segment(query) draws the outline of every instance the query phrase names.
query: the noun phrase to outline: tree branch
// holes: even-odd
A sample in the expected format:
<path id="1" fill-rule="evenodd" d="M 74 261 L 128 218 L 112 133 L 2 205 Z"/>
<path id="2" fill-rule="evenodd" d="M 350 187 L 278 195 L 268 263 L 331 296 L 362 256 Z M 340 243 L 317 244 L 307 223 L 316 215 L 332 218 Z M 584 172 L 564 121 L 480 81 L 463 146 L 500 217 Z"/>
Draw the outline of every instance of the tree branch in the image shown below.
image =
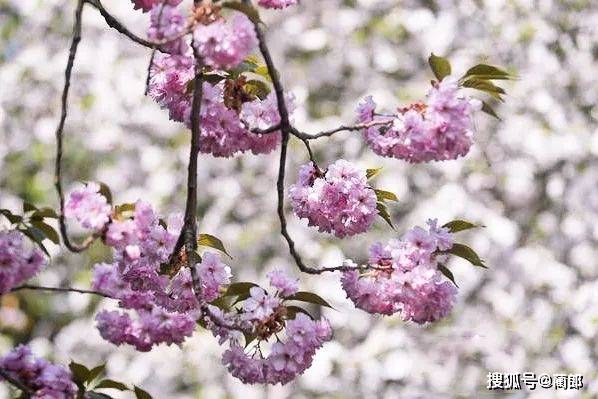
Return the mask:
<path id="1" fill-rule="evenodd" d="M 0 377 L 1 377 L 15 387 L 23 392 L 24 398 L 31 398 L 36 392 L 31 388 L 24 384 L 16 378 L 13 378 L 7 370 L 0 368 Z"/>
<path id="2" fill-rule="evenodd" d="M 68 57 L 67 65 L 65 69 L 65 81 L 62 93 L 61 104 L 61 116 L 55 133 L 56 139 L 56 152 L 55 165 L 54 184 L 58 195 L 59 203 L 59 227 L 63 241 L 68 250 L 77 253 L 82 252 L 88 248 L 95 239 L 93 236 L 88 238 L 80 245 L 73 243 L 69 240 L 64 212 L 65 202 L 62 184 L 62 167 L 63 145 L 63 133 L 68 111 L 68 98 L 73 67 L 79 43 L 81 39 L 82 13 L 84 4 L 86 0 L 78 0 L 75 12 L 73 30 L 73 34 Z"/>
<path id="3" fill-rule="evenodd" d="M 106 10 L 100 0 L 83 0 L 83 2 L 88 4 L 97 9 L 105 20 L 109 27 L 113 28 L 133 41 L 141 45 L 151 49 L 159 49 L 161 45 L 165 44 L 174 39 L 170 39 L 166 41 L 157 42 L 153 42 L 142 38 L 138 36 L 129 30 L 120 22 Z"/>
<path id="4" fill-rule="evenodd" d="M 302 272 L 310 274 L 320 274 L 324 272 L 357 270 L 359 268 L 348 266 L 343 266 L 323 268 L 314 268 L 306 265 L 297 251 L 295 247 L 295 243 L 289 233 L 287 227 L 287 222 L 284 210 L 284 183 L 289 136 L 292 134 L 303 140 L 307 144 L 307 137 L 299 137 L 295 128 L 291 126 L 289 119 L 289 115 L 284 96 L 284 89 L 280 80 L 280 75 L 276 69 L 267 45 L 264 32 L 259 23 L 254 23 L 255 28 L 260 50 L 265 62 L 274 87 L 277 100 L 277 105 L 281 121 L 279 125 L 266 129 L 274 131 L 274 128 L 280 128 L 282 135 L 281 149 L 279 163 L 279 169 L 277 181 L 277 212 L 279 219 L 281 229 L 281 233 L 288 245 L 289 251 L 298 267 Z M 313 159 L 311 148 L 307 145 L 308 150 L 310 154 L 310 158 Z"/>
<path id="5" fill-rule="evenodd" d="M 280 130 L 280 123 L 279 123 L 265 129 L 261 129 L 255 128 L 256 129 L 251 129 L 250 132 L 254 134 L 268 134 L 276 132 Z"/>
<path id="6" fill-rule="evenodd" d="M 325 131 L 320 132 L 315 134 L 308 134 L 300 131 L 292 127 L 292 134 L 298 138 L 302 140 L 313 140 L 318 139 L 324 137 L 329 137 L 337 133 L 345 131 L 357 131 L 365 129 L 376 126 L 385 125 L 392 123 L 391 119 L 387 120 L 376 120 L 366 123 L 359 124 L 351 126 L 347 126 L 343 125 L 337 128 Z"/>
<path id="7" fill-rule="evenodd" d="M 110 295 L 97 291 L 91 290 L 74 288 L 70 287 L 48 287 L 44 286 L 24 285 L 11 288 L 10 292 L 15 292 L 23 290 L 30 290 L 45 291 L 65 293 L 73 292 L 83 294 L 88 294 L 100 296 L 107 298 L 116 299 Z"/>

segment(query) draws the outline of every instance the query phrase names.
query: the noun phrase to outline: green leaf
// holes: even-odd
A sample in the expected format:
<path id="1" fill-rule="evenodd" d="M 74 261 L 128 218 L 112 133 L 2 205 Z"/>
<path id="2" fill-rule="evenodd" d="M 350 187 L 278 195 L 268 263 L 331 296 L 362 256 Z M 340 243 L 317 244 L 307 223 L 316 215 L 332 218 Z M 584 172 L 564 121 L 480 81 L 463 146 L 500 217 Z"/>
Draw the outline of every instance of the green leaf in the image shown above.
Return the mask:
<path id="1" fill-rule="evenodd" d="M 232 1 L 227 1 L 222 4 L 222 7 L 232 9 L 244 13 L 253 23 L 258 24 L 262 22 L 258 12 L 251 4 Z"/>
<path id="2" fill-rule="evenodd" d="M 267 84 L 260 80 L 248 80 L 243 87 L 246 92 L 251 95 L 257 96 L 259 99 L 263 100 L 267 97 L 271 90 Z"/>
<path id="3" fill-rule="evenodd" d="M 382 202 L 387 201 L 398 201 L 398 197 L 393 193 L 388 191 L 376 189 L 374 189 L 378 201 Z"/>
<path id="4" fill-rule="evenodd" d="M 501 120 L 501 119 L 496 113 L 494 110 L 487 102 L 483 101 L 482 102 L 482 112 L 484 112 L 489 115 L 499 120 Z"/>
<path id="5" fill-rule="evenodd" d="M 53 227 L 42 221 L 34 220 L 35 221 L 31 221 L 31 224 L 41 231 L 42 231 L 45 237 L 46 238 L 52 241 L 53 243 L 58 244 L 60 243 L 60 238 L 58 233 Z"/>
<path id="6" fill-rule="evenodd" d="M 272 80 L 268 70 L 267 66 L 263 64 L 260 64 L 253 72 L 258 75 L 264 78 L 270 82 L 272 82 Z"/>
<path id="7" fill-rule="evenodd" d="M 203 75 L 203 80 L 213 85 L 215 85 L 225 79 L 227 77 L 220 74 L 212 73 L 206 73 L 204 74 Z"/>
<path id="8" fill-rule="evenodd" d="M 134 203 L 126 203 L 118 205 L 115 206 L 115 210 L 117 214 L 127 212 L 134 212 L 136 207 L 136 204 Z"/>
<path id="9" fill-rule="evenodd" d="M 10 223 L 15 224 L 17 224 L 21 222 L 22 220 L 22 216 L 18 215 L 14 215 L 12 212 L 7 209 L 0 209 L 0 213 L 8 219 Z"/>
<path id="10" fill-rule="evenodd" d="M 303 313 L 307 315 L 314 321 L 314 317 L 306 310 L 298 306 L 294 306 L 292 305 L 290 306 L 286 306 L 287 312 L 287 318 L 290 319 L 295 319 L 296 315 L 299 313 Z"/>
<path id="11" fill-rule="evenodd" d="M 103 393 L 92 391 L 88 391 L 87 393 L 86 391 L 85 398 L 88 399 L 113 399 L 113 397 Z"/>
<path id="12" fill-rule="evenodd" d="M 50 255 L 47 249 L 43 244 L 43 240 L 45 237 L 43 233 L 37 228 L 33 226 L 28 226 L 25 228 L 20 228 L 19 231 L 20 231 L 28 237 L 40 247 L 48 257 Z"/>
<path id="13" fill-rule="evenodd" d="M 129 390 L 129 388 L 126 384 L 110 379 L 104 379 L 98 383 L 94 388 L 95 389 L 115 389 L 121 391 L 125 391 Z"/>
<path id="14" fill-rule="evenodd" d="M 108 185 L 102 182 L 99 182 L 100 188 L 99 193 L 103 195 L 107 200 L 108 204 L 112 204 L 112 193 Z"/>
<path id="15" fill-rule="evenodd" d="M 445 266 L 441 264 L 438 264 L 438 268 L 442 274 L 448 278 L 457 288 L 458 286 L 454 278 L 454 276 L 452 272 Z"/>
<path id="16" fill-rule="evenodd" d="M 78 385 L 83 385 L 88 379 L 90 371 L 87 367 L 81 364 L 71 361 L 69 365 L 69 368 L 73 376 L 73 381 Z"/>
<path id="17" fill-rule="evenodd" d="M 257 335 L 248 333 L 247 332 L 243 332 L 244 337 L 245 341 L 245 348 L 251 344 L 257 337 Z"/>
<path id="18" fill-rule="evenodd" d="M 429 58 L 428 62 L 436 78 L 440 81 L 445 77 L 451 74 L 451 66 L 449 61 L 445 58 L 436 56 L 432 53 Z"/>
<path id="19" fill-rule="evenodd" d="M 477 254 L 473 249 L 463 244 L 455 243 L 452 248 L 445 252 L 455 255 L 467 260 L 472 264 L 480 267 L 487 268 L 484 263 L 484 262 Z"/>
<path id="20" fill-rule="evenodd" d="M 223 295 L 224 296 L 236 296 L 243 295 L 247 294 L 248 295 L 251 288 L 254 287 L 258 286 L 257 284 L 250 282 L 236 282 L 238 283 L 234 283 L 230 284 L 227 290 Z"/>
<path id="21" fill-rule="evenodd" d="M 58 219 L 58 216 L 56 212 L 51 208 L 45 207 L 47 208 L 41 208 L 37 210 L 31 215 L 31 219 L 38 219 L 49 218 Z"/>
<path id="22" fill-rule="evenodd" d="M 378 168 L 366 169 L 366 176 L 367 180 L 369 180 L 377 176 L 383 168 L 382 167 Z"/>
<path id="23" fill-rule="evenodd" d="M 224 253 L 232 259 L 232 257 L 227 251 L 224 246 L 224 245 L 220 239 L 212 235 L 203 233 L 198 236 L 197 244 L 201 246 L 205 246 L 213 248 L 218 250 Z"/>
<path id="24" fill-rule="evenodd" d="M 477 90 L 484 92 L 501 101 L 503 101 L 501 95 L 504 95 L 505 93 L 504 89 L 495 85 L 491 81 L 474 78 L 471 78 L 463 82 L 463 87 L 471 88 Z"/>
<path id="25" fill-rule="evenodd" d="M 377 207 L 378 213 L 389 225 L 392 229 L 395 229 L 394 225 L 393 225 L 391 217 L 386 206 L 383 202 L 377 202 Z"/>
<path id="26" fill-rule="evenodd" d="M 25 213 L 36 210 L 38 209 L 32 204 L 28 202 L 24 201 L 22 205 L 23 211 Z"/>
<path id="27" fill-rule="evenodd" d="M 234 304 L 235 300 L 236 302 L 237 297 L 233 296 L 221 296 L 209 303 L 214 306 L 215 306 L 224 311 L 228 311 Z"/>
<path id="28" fill-rule="evenodd" d="M 480 227 L 484 227 L 464 220 L 457 219 L 447 223 L 442 226 L 443 227 L 447 228 L 451 233 L 467 230 Z"/>
<path id="29" fill-rule="evenodd" d="M 328 302 L 318 295 L 314 293 L 304 291 L 300 291 L 295 294 L 287 297 L 284 299 L 291 300 L 295 300 L 314 304 L 331 308 L 333 308 Z"/>
<path id="30" fill-rule="evenodd" d="M 95 367 L 90 370 L 89 375 L 87 381 L 89 383 L 93 381 L 95 379 L 101 374 L 105 371 L 106 364 L 105 363 Z"/>
<path id="31" fill-rule="evenodd" d="M 478 64 L 471 68 L 464 74 L 462 79 L 472 76 L 488 80 L 497 79 L 503 79 L 503 80 L 511 78 L 511 75 L 507 72 L 493 66 L 485 64 Z"/>
<path id="32" fill-rule="evenodd" d="M 134 391 L 137 399 L 152 399 L 152 396 L 146 391 L 142 389 L 137 386 L 134 386 Z"/>

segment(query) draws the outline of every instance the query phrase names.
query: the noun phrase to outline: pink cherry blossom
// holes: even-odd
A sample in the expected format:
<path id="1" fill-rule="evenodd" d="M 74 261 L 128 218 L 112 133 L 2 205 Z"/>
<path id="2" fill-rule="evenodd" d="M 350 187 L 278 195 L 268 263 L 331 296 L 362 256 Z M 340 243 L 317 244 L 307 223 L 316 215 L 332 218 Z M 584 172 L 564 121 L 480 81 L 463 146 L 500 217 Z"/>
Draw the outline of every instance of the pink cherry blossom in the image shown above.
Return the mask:
<path id="1" fill-rule="evenodd" d="M 317 226 L 319 231 L 331 233 L 340 238 L 365 232 L 371 227 L 377 214 L 376 204 L 377 200 L 374 190 L 367 186 L 366 171 L 358 168 L 344 160 L 338 160 L 330 166 L 323 174 L 319 173 L 311 162 L 301 167 L 298 182 L 290 187 L 289 193 L 294 212 L 298 217 L 307 219 L 310 226 Z"/>
<path id="2" fill-rule="evenodd" d="M 40 271 L 47 263 L 47 259 L 40 249 L 27 239 L 23 233 L 15 230 L 9 231 L 0 231 L 0 294 L 10 291 L 14 287 L 24 282 L 32 277 Z"/>

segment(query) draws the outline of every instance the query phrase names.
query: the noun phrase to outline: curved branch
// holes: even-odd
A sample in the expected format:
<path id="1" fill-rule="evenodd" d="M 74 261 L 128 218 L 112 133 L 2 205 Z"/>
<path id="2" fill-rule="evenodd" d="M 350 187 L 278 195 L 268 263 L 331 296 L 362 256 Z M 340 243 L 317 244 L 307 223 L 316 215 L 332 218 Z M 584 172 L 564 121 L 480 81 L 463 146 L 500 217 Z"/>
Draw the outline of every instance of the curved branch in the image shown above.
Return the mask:
<path id="1" fill-rule="evenodd" d="M 291 133 L 301 140 L 311 140 L 318 139 L 324 137 L 329 137 L 337 133 L 345 131 L 357 131 L 365 129 L 376 126 L 385 125 L 392 123 L 392 120 L 375 120 L 370 122 L 366 123 L 359 124 L 351 126 L 347 126 L 343 125 L 337 128 L 325 131 L 320 132 L 315 134 L 308 134 L 293 128 Z"/>
<path id="2" fill-rule="evenodd" d="M 127 28 L 112 15 L 106 9 L 101 2 L 101 0 L 82 0 L 86 3 L 98 10 L 108 25 L 110 27 L 116 30 L 120 33 L 126 36 L 134 42 L 150 49 L 162 51 L 161 46 L 162 46 L 171 42 L 179 39 L 192 32 L 193 26 L 192 24 L 179 34 L 173 37 L 154 42 L 141 37 L 132 32 Z"/>
<path id="3" fill-rule="evenodd" d="M 62 184 L 62 167 L 63 145 L 63 133 L 68 111 L 68 98 L 73 67 L 79 43 L 81 39 L 82 13 L 84 4 L 86 0 L 78 0 L 75 12 L 75 17 L 73 29 L 73 34 L 68 57 L 67 65 L 65 69 L 65 81 L 62 93 L 61 102 L 61 116 L 55 133 L 56 139 L 56 152 L 55 165 L 54 184 L 58 195 L 59 203 L 59 227 L 63 241 L 68 250 L 72 252 L 79 253 L 85 251 L 95 239 L 93 236 L 88 238 L 80 245 L 74 243 L 69 240 L 64 212 L 65 202 Z"/>
<path id="4" fill-rule="evenodd" d="M 16 378 L 13 378 L 7 370 L 0 368 L 0 377 L 1 377 L 15 387 L 23 392 L 25 398 L 29 398 L 37 393 L 33 389 L 24 384 Z"/>
<path id="5" fill-rule="evenodd" d="M 24 285 L 11 288 L 10 292 L 15 292 L 23 290 L 27 290 L 48 291 L 53 292 L 68 293 L 73 292 L 83 294 L 88 294 L 100 296 L 107 298 L 116 299 L 110 295 L 97 291 L 91 290 L 74 288 L 70 287 L 48 287 L 44 286 Z"/>
<path id="6" fill-rule="evenodd" d="M 303 140 L 306 145 L 312 159 L 313 155 L 305 137 L 299 137 L 298 132 L 295 128 L 291 126 L 289 119 L 289 114 L 284 97 L 284 89 L 280 80 L 280 76 L 274 64 L 266 42 L 264 31 L 259 23 L 254 23 L 255 28 L 260 50 L 268 69 L 268 72 L 274 86 L 279 114 L 281 119 L 280 124 L 267 129 L 274 131 L 274 128 L 279 128 L 282 133 L 281 149 L 279 163 L 279 169 L 277 181 L 277 212 L 281 229 L 281 233 L 288 245 L 289 251 L 298 267 L 302 272 L 310 274 L 320 274 L 325 272 L 357 270 L 359 267 L 346 266 L 342 266 L 322 268 L 314 268 L 306 265 L 297 251 L 295 247 L 295 243 L 288 231 L 287 226 L 287 222 L 284 210 L 284 186 L 286 163 L 289 137 L 292 134 Z"/>

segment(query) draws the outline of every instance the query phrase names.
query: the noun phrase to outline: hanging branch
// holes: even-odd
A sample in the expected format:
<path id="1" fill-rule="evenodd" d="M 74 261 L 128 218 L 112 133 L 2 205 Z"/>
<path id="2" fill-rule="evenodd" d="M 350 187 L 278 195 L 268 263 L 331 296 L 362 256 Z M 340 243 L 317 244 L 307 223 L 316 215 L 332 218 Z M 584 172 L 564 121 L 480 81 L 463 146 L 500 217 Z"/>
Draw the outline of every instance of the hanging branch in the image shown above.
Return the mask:
<path id="1" fill-rule="evenodd" d="M 65 202 L 62 184 L 62 168 L 63 146 L 63 133 L 68 111 L 68 98 L 71 81 L 72 72 L 77 51 L 81 38 L 82 14 L 84 4 L 86 0 L 78 0 L 75 12 L 73 32 L 65 74 L 65 81 L 62 93 L 61 104 L 61 115 L 58 126 L 55 133 L 56 139 L 56 152 L 54 182 L 59 201 L 59 226 L 62 238 L 65 245 L 70 252 L 80 253 L 87 249 L 96 238 L 93 236 L 89 237 L 80 245 L 74 243 L 70 241 L 68 234 L 64 212 Z"/>
<path id="2" fill-rule="evenodd" d="M 307 266 L 298 252 L 295 247 L 295 243 L 287 229 L 287 222 L 284 210 L 284 184 L 286 169 L 286 163 L 289 137 L 292 134 L 298 137 L 296 129 L 290 123 L 288 109 L 284 97 L 284 89 L 280 80 L 280 76 L 275 66 L 265 39 L 265 35 L 261 25 L 257 21 L 254 24 L 260 50 L 266 64 L 270 78 L 274 87 L 277 100 L 277 105 L 280 117 L 280 124 L 267 129 L 265 131 L 274 131 L 274 128 L 279 127 L 282 135 L 281 149 L 279 163 L 279 169 L 277 181 L 277 212 L 281 229 L 281 233 L 288 245 L 289 251 L 298 267 L 302 272 L 310 274 L 320 274 L 324 272 L 341 271 L 347 271 L 359 269 L 359 267 L 345 266 L 318 268 Z M 311 149 L 307 144 L 307 138 L 301 138 L 306 144 L 312 160 L 313 156 Z"/>

